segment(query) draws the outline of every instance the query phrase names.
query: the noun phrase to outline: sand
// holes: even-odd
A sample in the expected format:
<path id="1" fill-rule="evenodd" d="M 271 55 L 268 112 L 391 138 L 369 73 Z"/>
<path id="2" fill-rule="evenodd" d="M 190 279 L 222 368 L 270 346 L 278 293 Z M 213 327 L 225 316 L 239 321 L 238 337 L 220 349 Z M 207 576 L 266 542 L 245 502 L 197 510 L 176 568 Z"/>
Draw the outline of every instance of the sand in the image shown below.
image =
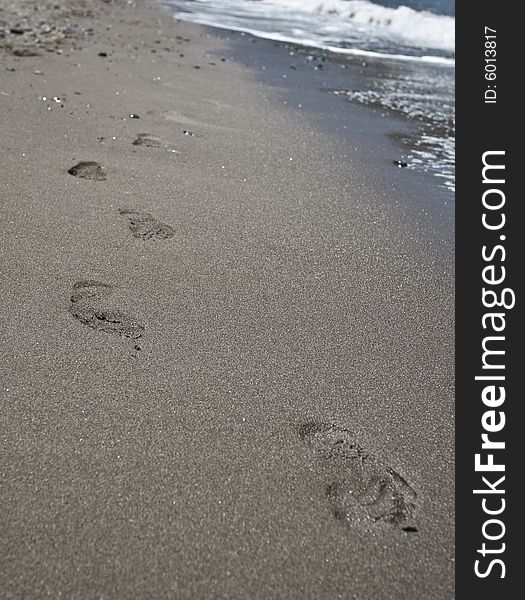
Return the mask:
<path id="1" fill-rule="evenodd" d="M 37 53 L 22 38 L 28 33 L 8 33 L 0 40 L 1 202 L 2 365 L 0 590 L 2 598 L 133 599 L 323 599 L 396 600 L 453 598 L 454 564 L 453 329 L 454 304 L 452 231 L 418 201 L 421 188 L 383 175 L 384 167 L 323 130 L 312 115 L 294 116 L 279 98 L 279 91 L 230 58 L 228 43 L 195 26 L 178 22 L 150 3 L 59 2 L 48 5 L 76 7 L 75 13 L 49 8 L 44 21 L 75 28 L 48 34 Z M 1 0 L 0 22 L 15 23 L 18 4 Z M 349 115 L 349 128 L 367 132 L 362 109 Z"/>

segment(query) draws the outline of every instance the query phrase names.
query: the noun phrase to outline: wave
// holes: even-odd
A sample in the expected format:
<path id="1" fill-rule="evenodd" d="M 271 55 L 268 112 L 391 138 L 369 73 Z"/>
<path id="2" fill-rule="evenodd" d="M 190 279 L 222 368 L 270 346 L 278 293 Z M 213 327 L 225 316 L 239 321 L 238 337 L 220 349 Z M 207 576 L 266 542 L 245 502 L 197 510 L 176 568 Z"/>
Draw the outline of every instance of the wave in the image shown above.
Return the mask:
<path id="1" fill-rule="evenodd" d="M 451 52 L 455 51 L 455 17 L 435 14 L 427 11 L 418 11 L 406 6 L 399 6 L 395 8 L 389 8 L 364 0 L 261 0 L 258 4 L 265 5 L 269 8 L 289 9 L 299 11 L 303 13 L 314 13 L 338 16 L 345 20 L 364 28 L 373 28 L 377 33 L 381 32 L 386 36 L 408 45 L 424 48 L 431 48 Z"/>
<path id="2" fill-rule="evenodd" d="M 412 60 L 416 57 L 423 60 L 452 64 L 455 45 L 455 17 L 420 11 L 402 5 L 392 8 L 373 3 L 368 0 L 159 0 L 174 8 L 178 17 L 205 25 L 247 32 L 259 37 L 311 46 L 341 53 Z"/>

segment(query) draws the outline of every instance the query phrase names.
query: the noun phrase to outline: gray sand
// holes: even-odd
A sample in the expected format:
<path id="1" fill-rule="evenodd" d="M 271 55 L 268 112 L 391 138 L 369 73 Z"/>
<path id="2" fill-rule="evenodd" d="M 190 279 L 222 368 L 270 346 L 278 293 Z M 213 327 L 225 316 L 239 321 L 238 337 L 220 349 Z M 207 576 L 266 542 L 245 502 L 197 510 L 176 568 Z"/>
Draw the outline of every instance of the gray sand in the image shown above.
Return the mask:
<path id="1" fill-rule="evenodd" d="M 11 34 L 1 40 L 0 96 L 2 187 L 1 284 L 2 380 L 0 597 L 8 599 L 324 599 L 395 600 L 452 599 L 454 558 L 453 337 L 453 247 L 441 224 L 417 207 L 416 191 L 391 184 L 364 156 L 353 156 L 341 140 L 326 135 L 304 116 L 292 119 L 271 89 L 235 63 L 216 59 L 229 54 L 224 44 L 142 2 L 136 7 L 89 0 L 80 15 L 69 15 L 81 33 L 53 41 L 37 56 Z M 71 166 L 90 161 L 100 163 L 107 179 L 93 180 L 67 174 Z M 1 0 L 0 21 L 9 21 L 12 2 Z M 140 133 L 159 143 L 133 145 Z"/>

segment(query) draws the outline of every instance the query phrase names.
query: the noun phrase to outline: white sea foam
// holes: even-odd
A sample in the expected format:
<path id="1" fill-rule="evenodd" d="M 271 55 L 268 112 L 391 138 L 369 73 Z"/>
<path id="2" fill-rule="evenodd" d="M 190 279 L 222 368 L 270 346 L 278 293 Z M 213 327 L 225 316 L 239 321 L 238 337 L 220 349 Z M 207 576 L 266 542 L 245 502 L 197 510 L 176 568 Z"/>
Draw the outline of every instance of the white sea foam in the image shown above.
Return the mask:
<path id="1" fill-rule="evenodd" d="M 417 11 L 404 5 L 396 8 L 389 8 L 364 0 L 261 0 L 259 4 L 275 11 L 278 7 L 282 10 L 288 8 L 299 11 L 312 13 L 337 15 L 344 21 L 350 21 L 355 24 L 367 28 L 374 28 L 382 31 L 385 36 L 392 37 L 403 43 L 416 47 L 436 49 L 453 52 L 455 48 L 455 21 L 454 17 L 439 15 L 425 11 Z"/>
<path id="2" fill-rule="evenodd" d="M 366 0 L 193 0 L 162 0 L 168 4 L 174 6 L 178 17 L 205 25 L 247 32 L 258 37 L 312 46 L 340 53 L 375 56 L 386 58 L 421 60 L 453 64 L 452 56 L 455 46 L 455 17 L 415 10 L 403 5 L 392 9 Z"/>

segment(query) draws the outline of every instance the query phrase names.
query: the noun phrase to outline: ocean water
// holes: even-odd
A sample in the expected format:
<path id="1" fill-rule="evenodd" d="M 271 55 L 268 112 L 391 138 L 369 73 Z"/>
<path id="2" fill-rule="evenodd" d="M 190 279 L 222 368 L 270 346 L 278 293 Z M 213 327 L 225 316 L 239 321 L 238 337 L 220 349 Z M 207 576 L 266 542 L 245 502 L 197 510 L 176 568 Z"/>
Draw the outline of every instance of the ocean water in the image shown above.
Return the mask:
<path id="1" fill-rule="evenodd" d="M 362 72 L 357 86 L 350 76 L 348 87 L 331 91 L 346 100 L 395 114 L 416 124 L 418 133 L 400 137 L 410 168 L 434 173 L 439 184 L 454 192 L 455 136 L 454 102 L 455 86 L 455 2 L 451 0 L 250 0 L 163 0 L 180 19 L 214 27 L 246 32 L 257 37 L 323 50 L 339 62 L 346 59 L 351 63 L 371 67 Z"/>

